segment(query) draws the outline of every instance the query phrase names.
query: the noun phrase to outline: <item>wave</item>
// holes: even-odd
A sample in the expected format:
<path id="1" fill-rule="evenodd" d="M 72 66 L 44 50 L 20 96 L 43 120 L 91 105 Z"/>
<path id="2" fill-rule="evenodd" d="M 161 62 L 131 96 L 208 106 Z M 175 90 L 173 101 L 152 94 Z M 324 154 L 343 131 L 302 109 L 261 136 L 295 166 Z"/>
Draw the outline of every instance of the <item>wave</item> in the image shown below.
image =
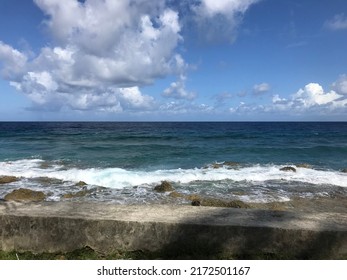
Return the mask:
<path id="1" fill-rule="evenodd" d="M 128 170 L 121 168 L 88 168 L 84 169 L 78 168 L 68 168 L 59 162 L 49 162 L 39 159 L 26 159 L 23 160 L 0 162 L 0 176 L 7 175 L 19 177 L 30 178 L 45 177 L 74 182 L 83 181 L 90 185 L 102 186 L 107 188 L 120 189 L 133 186 L 148 185 L 159 183 L 165 180 L 180 184 L 187 184 L 199 181 L 205 181 L 207 182 L 228 180 L 236 182 L 257 182 L 276 181 L 306 183 L 316 185 L 332 185 L 342 187 L 347 187 L 347 174 L 338 171 L 330 170 L 317 170 L 313 169 L 296 167 L 296 172 L 287 172 L 279 170 L 285 165 L 263 165 L 239 166 L 232 168 L 221 165 L 217 169 L 212 166 L 203 168 L 183 169 L 167 169 L 150 171 L 140 170 Z"/>

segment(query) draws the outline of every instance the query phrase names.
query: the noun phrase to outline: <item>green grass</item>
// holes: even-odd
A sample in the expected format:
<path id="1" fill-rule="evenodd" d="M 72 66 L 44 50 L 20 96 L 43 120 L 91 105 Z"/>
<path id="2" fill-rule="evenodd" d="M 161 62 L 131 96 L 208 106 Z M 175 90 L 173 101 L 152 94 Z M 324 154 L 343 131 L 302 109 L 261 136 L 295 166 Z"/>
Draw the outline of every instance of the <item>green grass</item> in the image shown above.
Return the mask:
<path id="1" fill-rule="evenodd" d="M 36 254 L 29 252 L 14 252 L 16 251 L 8 252 L 0 251 L 0 260 L 77 260 L 144 260 L 167 259 L 167 260 L 174 259 L 180 260 L 181 259 L 186 260 L 193 259 L 205 259 L 228 260 L 276 260 L 297 259 L 291 256 L 265 253 L 261 252 L 257 254 L 247 255 L 232 255 L 223 253 L 212 256 L 207 256 L 196 253 L 188 255 L 183 253 L 182 255 L 173 255 L 166 252 L 133 251 L 118 251 L 107 255 L 99 253 L 88 247 L 65 253 L 42 253 Z M 347 260 L 347 255 L 340 258 L 343 260 Z"/>

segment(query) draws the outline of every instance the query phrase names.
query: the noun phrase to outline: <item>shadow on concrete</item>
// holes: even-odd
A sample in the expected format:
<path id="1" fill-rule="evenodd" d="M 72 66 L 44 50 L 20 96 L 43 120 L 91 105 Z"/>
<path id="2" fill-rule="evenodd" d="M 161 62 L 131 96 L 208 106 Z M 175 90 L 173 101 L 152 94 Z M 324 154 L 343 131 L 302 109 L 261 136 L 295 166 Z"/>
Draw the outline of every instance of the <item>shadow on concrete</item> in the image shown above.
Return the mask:
<path id="1" fill-rule="evenodd" d="M 178 227 L 174 229 L 170 239 L 162 248 L 159 253 L 160 257 L 166 259 L 290 259 L 342 259 L 347 259 L 347 229 L 343 231 L 334 230 L 334 228 L 329 229 L 332 225 L 331 221 L 323 220 L 313 228 L 309 229 L 295 228 L 291 228 L 284 225 L 294 224 L 298 218 L 298 214 L 279 211 L 234 209 L 238 211 L 248 211 L 252 220 L 257 221 L 258 226 L 240 225 L 217 225 L 212 221 L 218 216 L 232 215 L 238 213 L 231 210 L 222 208 L 216 213 L 214 210 L 213 215 L 207 215 L 198 219 L 193 221 L 189 218 L 183 219 Z M 263 220 L 265 226 L 260 226 Z M 271 226 L 267 226 L 270 222 Z"/>

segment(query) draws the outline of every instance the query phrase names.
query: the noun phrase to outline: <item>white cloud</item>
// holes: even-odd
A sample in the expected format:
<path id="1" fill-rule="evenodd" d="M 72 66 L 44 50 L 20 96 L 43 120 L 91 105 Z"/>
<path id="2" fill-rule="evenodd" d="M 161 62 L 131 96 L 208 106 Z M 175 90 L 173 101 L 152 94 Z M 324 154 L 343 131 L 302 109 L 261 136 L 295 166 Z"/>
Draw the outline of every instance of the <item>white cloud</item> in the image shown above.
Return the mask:
<path id="1" fill-rule="evenodd" d="M 325 105 L 330 104 L 333 106 L 338 106 L 338 102 L 337 100 L 342 97 L 342 96 L 336 93 L 335 91 L 325 92 L 322 86 L 316 83 L 311 83 L 306 85 L 303 89 L 300 89 L 297 93 L 293 95 L 292 100 L 293 101 L 300 104 L 303 108 L 309 108 L 313 106 Z"/>
<path id="2" fill-rule="evenodd" d="M 259 1 L 260 0 L 201 0 L 201 2 L 197 10 L 202 16 L 213 17 L 217 15 L 223 15 L 232 18 L 238 15 L 245 13 L 250 6 L 255 3 Z"/>
<path id="3" fill-rule="evenodd" d="M 52 36 L 53 47 L 43 47 L 39 54 L 29 60 L 22 52 L 0 42 L 0 60 L 3 64 L 2 75 L 17 89 L 21 91 L 31 99 L 35 108 L 40 109 L 58 109 L 64 107 L 79 110 L 107 110 L 111 111 L 130 110 L 151 110 L 155 103 L 153 98 L 142 94 L 139 87 L 152 83 L 157 79 L 168 75 L 181 73 L 185 70 L 186 64 L 181 56 L 176 53 L 176 49 L 182 38 L 180 34 L 181 28 L 177 12 L 165 6 L 165 1 L 159 0 L 148 1 L 140 0 L 134 4 L 133 0 L 114 1 L 110 0 L 99 1 L 95 0 L 87 0 L 82 3 L 76 0 L 61 1 L 57 0 L 34 0 L 37 6 L 44 12 L 47 17 L 45 25 Z M 181 87 L 180 94 L 184 94 L 183 86 L 177 85 Z"/>
<path id="4" fill-rule="evenodd" d="M 289 116 L 303 116 L 318 115 L 325 116 L 337 114 L 343 115 L 347 115 L 347 96 L 344 95 L 347 77 L 346 75 L 342 75 L 333 85 L 337 89 L 335 90 L 325 91 L 321 85 L 317 83 L 309 83 L 287 98 L 281 97 L 278 93 L 272 96 L 271 102 L 262 105 L 256 104 L 249 104 L 242 102 L 237 106 L 230 108 L 230 112 L 236 114 L 257 114 L 272 113 L 276 114 L 280 113 Z"/>
<path id="5" fill-rule="evenodd" d="M 225 38 L 232 43 L 235 39 L 237 34 L 237 29 L 239 25 L 242 20 L 245 13 L 252 5 L 260 1 L 261 0 L 200 0 L 193 8 L 196 15 L 196 21 L 200 27 L 204 35 L 208 40 L 213 41 L 218 40 L 221 38 Z"/>
<path id="6" fill-rule="evenodd" d="M 123 108 L 132 109 L 138 109 L 145 110 L 143 109 L 151 110 L 154 106 L 154 98 L 150 96 L 144 95 L 141 93 L 138 87 L 132 87 L 130 88 L 121 88 L 118 90 L 119 92 L 118 96 Z"/>
<path id="7" fill-rule="evenodd" d="M 278 95 L 273 97 L 272 109 L 296 113 L 301 113 L 320 112 L 324 114 L 328 112 L 340 111 L 339 112 L 347 110 L 347 99 L 343 96 L 337 93 L 333 90 L 325 92 L 323 88 L 320 84 L 316 83 L 308 83 L 305 87 L 300 89 L 288 99 L 278 97 Z"/>
<path id="8" fill-rule="evenodd" d="M 15 78 L 18 75 L 23 72 L 27 61 L 27 59 L 26 55 L 6 44 L 1 41 L 0 42 L 0 63 L 2 62 L 3 66 L 1 74 L 6 78 L 9 79 Z"/>
<path id="9" fill-rule="evenodd" d="M 158 79 L 171 75 L 177 75 L 177 81 L 172 83 L 164 91 L 162 96 L 184 102 L 188 112 L 191 105 L 194 111 L 212 111 L 211 107 L 205 104 L 200 105 L 188 104 L 198 96 L 186 87 L 188 65 L 178 52 L 178 48 L 183 39 L 181 35 L 182 21 L 179 17 L 180 13 L 176 10 L 183 5 L 164 0 L 124 0 L 120 1 L 108 0 L 87 0 L 83 1 L 73 0 L 33 0 L 46 16 L 43 24 L 52 40 L 36 54 L 28 55 L 0 41 L 0 63 L 2 76 L 9 81 L 12 86 L 26 95 L 33 103 L 32 108 L 38 110 L 90 110 L 111 112 L 134 111 L 145 111 L 157 109 L 161 106 L 153 97 L 141 93 L 141 87 L 153 83 Z M 201 23 L 203 34 L 225 34 L 231 41 L 235 38 L 236 30 L 249 7 L 260 0 L 198 0 L 186 2 L 190 16 L 194 15 L 194 21 Z"/>
<path id="10" fill-rule="evenodd" d="M 192 92 L 186 90 L 185 81 L 186 81 L 186 77 L 184 74 L 180 74 L 176 82 L 172 82 L 170 85 L 170 87 L 165 89 L 162 95 L 165 97 L 168 97 L 177 99 L 181 99 L 192 100 L 196 98 L 196 93 Z"/>
<path id="11" fill-rule="evenodd" d="M 271 89 L 271 86 L 267 83 L 260 83 L 262 84 L 257 84 L 253 86 L 253 93 L 256 94 L 263 94 L 267 92 Z"/>
<path id="12" fill-rule="evenodd" d="M 343 75 L 341 75 L 337 81 L 332 84 L 333 89 L 339 94 L 346 95 L 347 95 L 347 75 L 345 74 Z"/>
<path id="13" fill-rule="evenodd" d="M 329 29 L 332 30 L 336 31 L 337 30 L 342 30 L 347 29 L 347 17 L 343 14 L 337 14 L 331 19 L 325 22 L 324 26 Z"/>

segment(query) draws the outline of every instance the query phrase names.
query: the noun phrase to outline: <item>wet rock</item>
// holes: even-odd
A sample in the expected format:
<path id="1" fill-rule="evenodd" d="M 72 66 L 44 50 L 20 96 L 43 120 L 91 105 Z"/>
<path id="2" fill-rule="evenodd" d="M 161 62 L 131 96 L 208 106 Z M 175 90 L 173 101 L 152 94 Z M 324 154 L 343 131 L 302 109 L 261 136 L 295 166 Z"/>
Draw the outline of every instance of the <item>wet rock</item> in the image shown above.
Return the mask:
<path id="1" fill-rule="evenodd" d="M 4 199 L 7 201 L 19 201 L 36 202 L 44 200 L 46 197 L 46 196 L 43 192 L 39 191 L 35 191 L 28 189 L 21 188 L 16 190 L 15 190 L 5 196 Z"/>
<path id="2" fill-rule="evenodd" d="M 286 204 L 282 202 L 269 202 L 271 203 L 267 203 L 268 208 L 269 210 L 278 211 L 285 211 L 286 209 Z"/>
<path id="3" fill-rule="evenodd" d="M 201 206 L 201 202 L 198 200 L 193 200 L 191 203 L 192 206 Z"/>
<path id="4" fill-rule="evenodd" d="M 63 195 L 64 200 L 65 199 L 69 199 L 83 197 L 91 193 L 91 190 L 81 190 L 83 191 L 79 191 L 75 193 L 68 193 Z"/>
<path id="5" fill-rule="evenodd" d="M 37 182 L 43 185 L 62 184 L 63 182 L 63 180 L 57 179 L 58 178 L 42 177 L 36 177 L 38 178 L 33 179 Z"/>
<path id="6" fill-rule="evenodd" d="M 296 169 L 295 168 L 290 166 L 285 166 L 287 167 L 280 168 L 280 171 L 284 171 L 288 172 L 288 171 L 292 172 L 296 172 Z"/>
<path id="7" fill-rule="evenodd" d="M 247 204 L 239 200 L 228 201 L 220 200 L 221 199 L 206 198 L 201 201 L 201 205 L 204 206 L 217 207 L 236 208 L 249 208 L 251 207 Z"/>
<path id="8" fill-rule="evenodd" d="M 222 165 L 224 164 L 218 163 L 214 163 L 214 165 L 213 163 L 211 167 L 214 169 L 218 169 L 224 166 Z"/>
<path id="9" fill-rule="evenodd" d="M 154 187 L 154 190 L 158 192 L 165 192 L 174 191 L 174 189 L 171 184 L 167 181 L 162 181 L 161 184 Z"/>
<path id="10" fill-rule="evenodd" d="M 193 194 L 185 196 L 185 199 L 192 201 L 197 200 L 201 201 L 203 199 L 198 195 L 196 194 Z"/>
<path id="11" fill-rule="evenodd" d="M 0 184 L 5 184 L 15 182 L 19 180 L 20 179 L 14 176 L 0 176 Z"/>
<path id="12" fill-rule="evenodd" d="M 88 184 L 83 181 L 79 181 L 79 182 L 74 185 L 78 187 L 83 187 L 87 185 Z"/>
<path id="13" fill-rule="evenodd" d="M 296 164 L 295 166 L 299 168 L 303 168 L 312 169 L 312 166 L 310 164 L 304 163 L 300 163 L 302 164 Z"/>
<path id="14" fill-rule="evenodd" d="M 184 195 L 175 191 L 171 192 L 169 195 L 169 197 L 176 198 L 183 198 L 184 196 Z"/>
<path id="15" fill-rule="evenodd" d="M 47 169 L 52 167 L 52 165 L 48 162 L 45 161 L 41 163 L 40 166 L 41 169 Z"/>
<path id="16" fill-rule="evenodd" d="M 241 166 L 240 165 L 240 163 L 236 162 L 227 161 L 226 163 L 225 161 L 223 165 L 229 168 L 233 168 Z"/>
<path id="17" fill-rule="evenodd" d="M 341 172 L 346 173 L 347 173 L 347 168 L 343 169 L 342 168 Z"/>

